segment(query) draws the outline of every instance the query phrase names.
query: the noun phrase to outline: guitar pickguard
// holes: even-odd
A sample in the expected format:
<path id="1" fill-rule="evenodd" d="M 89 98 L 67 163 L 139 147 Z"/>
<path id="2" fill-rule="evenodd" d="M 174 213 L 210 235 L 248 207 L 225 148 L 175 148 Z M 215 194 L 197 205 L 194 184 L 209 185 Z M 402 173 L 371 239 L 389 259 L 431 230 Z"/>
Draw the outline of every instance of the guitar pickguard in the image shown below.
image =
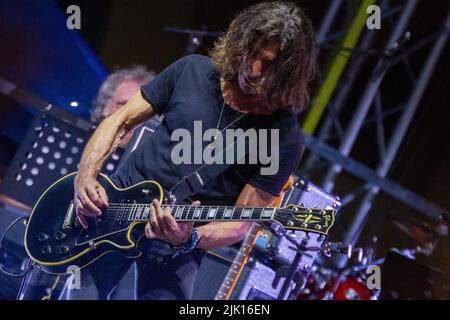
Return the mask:
<path id="1" fill-rule="evenodd" d="M 76 246 L 82 246 L 88 244 L 92 244 L 100 240 L 105 239 L 117 234 L 127 232 L 129 228 L 129 224 L 119 226 L 115 225 L 109 221 L 105 222 L 100 218 L 93 218 L 89 220 L 89 225 L 88 229 L 82 229 L 75 243 Z"/>

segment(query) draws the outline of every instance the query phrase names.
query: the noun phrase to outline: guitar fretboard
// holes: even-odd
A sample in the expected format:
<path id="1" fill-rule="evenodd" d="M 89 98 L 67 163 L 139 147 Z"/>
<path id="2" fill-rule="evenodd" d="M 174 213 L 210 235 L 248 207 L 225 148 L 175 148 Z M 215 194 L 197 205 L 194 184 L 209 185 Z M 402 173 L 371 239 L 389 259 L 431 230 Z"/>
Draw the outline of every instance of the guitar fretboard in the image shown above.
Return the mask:
<path id="1" fill-rule="evenodd" d="M 168 207 L 171 208 L 171 215 L 178 221 L 196 221 L 200 222 L 215 221 L 267 221 L 272 220 L 276 208 L 257 208 L 245 207 L 223 206 L 202 206 L 180 205 L 162 205 L 163 210 Z M 119 223 L 138 221 L 148 221 L 151 211 L 151 205 L 147 204 L 121 204 L 116 206 L 116 214 L 115 221 Z"/>

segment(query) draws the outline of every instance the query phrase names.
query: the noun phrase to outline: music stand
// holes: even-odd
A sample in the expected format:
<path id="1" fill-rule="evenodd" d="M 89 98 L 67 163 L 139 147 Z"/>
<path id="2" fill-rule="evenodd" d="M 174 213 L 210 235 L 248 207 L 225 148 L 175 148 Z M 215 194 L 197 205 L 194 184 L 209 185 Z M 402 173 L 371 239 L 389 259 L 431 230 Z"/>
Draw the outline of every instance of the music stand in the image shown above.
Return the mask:
<path id="1" fill-rule="evenodd" d="M 78 170 L 80 158 L 87 141 L 93 132 L 93 128 L 86 130 L 85 126 L 79 126 L 75 123 L 58 118 L 50 111 L 41 111 L 36 115 L 24 139 L 14 157 L 0 186 L 0 193 L 32 208 L 43 192 L 54 182 L 67 174 Z M 112 174 L 116 169 L 124 150 L 118 149 L 105 163 L 101 171 L 107 174 Z"/>

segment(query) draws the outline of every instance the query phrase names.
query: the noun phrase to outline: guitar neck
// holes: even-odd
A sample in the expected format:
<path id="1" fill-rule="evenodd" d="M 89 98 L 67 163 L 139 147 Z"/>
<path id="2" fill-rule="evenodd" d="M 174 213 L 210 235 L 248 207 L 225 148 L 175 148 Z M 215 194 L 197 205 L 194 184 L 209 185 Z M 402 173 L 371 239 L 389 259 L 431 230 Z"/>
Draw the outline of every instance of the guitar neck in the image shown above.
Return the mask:
<path id="1" fill-rule="evenodd" d="M 257 224 L 254 224 L 247 234 L 233 262 L 215 297 L 215 300 L 229 300 L 232 293 L 240 275 L 247 261 L 251 251 L 253 248 L 259 234 L 261 230 L 261 225 Z"/>
<path id="2" fill-rule="evenodd" d="M 185 222 L 192 221 L 197 222 L 220 221 L 272 221 L 276 208 L 247 207 L 225 206 L 202 206 L 180 205 L 162 205 L 163 210 L 170 207 L 172 216 L 174 217 L 176 221 Z M 151 204 L 113 204 L 117 212 L 115 220 L 132 222 L 135 221 L 148 221 L 151 210 Z"/>

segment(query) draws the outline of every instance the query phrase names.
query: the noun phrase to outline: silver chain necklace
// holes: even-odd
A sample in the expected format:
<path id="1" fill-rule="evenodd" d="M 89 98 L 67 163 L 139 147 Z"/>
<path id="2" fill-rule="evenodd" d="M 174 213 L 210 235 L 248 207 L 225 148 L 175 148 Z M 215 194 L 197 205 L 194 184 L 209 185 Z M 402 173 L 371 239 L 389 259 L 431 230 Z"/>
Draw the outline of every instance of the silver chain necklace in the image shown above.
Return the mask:
<path id="1" fill-rule="evenodd" d="M 230 123 L 221 130 L 219 130 L 224 109 L 225 104 L 225 100 L 222 105 L 222 106 L 218 122 L 216 128 L 216 133 L 213 138 L 211 143 L 207 146 L 212 149 L 215 147 L 216 140 L 219 134 L 220 134 L 229 127 L 233 124 L 241 119 L 245 116 L 257 106 L 258 105 L 253 106 L 247 113 L 244 113 Z"/>

